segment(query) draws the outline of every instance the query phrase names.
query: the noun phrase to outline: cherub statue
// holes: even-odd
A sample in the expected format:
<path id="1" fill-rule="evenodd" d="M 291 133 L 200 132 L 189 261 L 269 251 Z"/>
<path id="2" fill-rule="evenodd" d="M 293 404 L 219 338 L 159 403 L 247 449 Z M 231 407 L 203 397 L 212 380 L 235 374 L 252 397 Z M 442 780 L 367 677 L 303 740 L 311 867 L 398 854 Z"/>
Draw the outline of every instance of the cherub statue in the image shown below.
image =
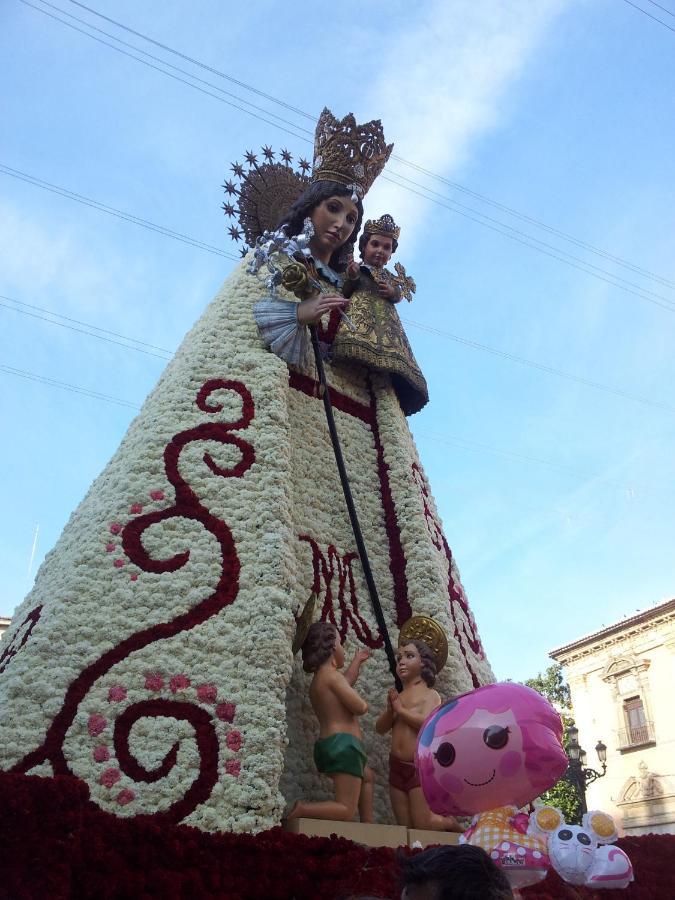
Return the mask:
<path id="1" fill-rule="evenodd" d="M 403 686 L 400 694 L 393 688 L 389 689 L 386 707 L 376 722 L 376 731 L 380 734 L 392 733 L 389 768 L 390 801 L 397 823 L 416 828 L 463 831 L 453 816 L 443 817 L 431 812 L 423 795 L 415 763 L 415 752 L 419 730 L 432 711 L 441 705 L 441 697 L 433 687 L 439 667 L 437 656 L 425 641 L 406 637 L 417 630 L 409 625 L 422 621 L 425 625 L 434 621 L 416 617 L 403 626 L 396 655 L 398 676 Z M 447 656 L 447 641 L 444 650 Z"/>
<path id="2" fill-rule="evenodd" d="M 318 771 L 329 776 L 334 782 L 335 799 L 317 802 L 296 801 L 287 819 L 310 818 L 347 821 L 354 818 L 358 807 L 360 821 L 373 822 L 373 772 L 366 764 L 367 757 L 358 718 L 367 712 L 368 705 L 354 688 L 361 666 L 369 657 L 368 650 L 359 649 L 344 674 L 340 670 L 344 664 L 344 654 L 337 628 L 329 622 L 317 622 L 312 625 L 302 646 L 303 669 L 314 674 L 309 692 L 310 702 L 319 721 L 320 733 L 314 747 L 314 758 Z"/>

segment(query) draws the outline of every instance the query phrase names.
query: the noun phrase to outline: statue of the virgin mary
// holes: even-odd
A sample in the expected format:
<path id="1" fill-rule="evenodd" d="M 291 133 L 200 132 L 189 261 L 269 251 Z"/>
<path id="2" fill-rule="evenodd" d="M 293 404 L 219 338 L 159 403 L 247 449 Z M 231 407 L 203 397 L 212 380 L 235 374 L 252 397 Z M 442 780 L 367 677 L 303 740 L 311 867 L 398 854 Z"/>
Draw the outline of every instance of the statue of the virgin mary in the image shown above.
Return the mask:
<path id="1" fill-rule="evenodd" d="M 414 614 L 433 618 L 448 635 L 449 656 L 436 687 L 447 696 L 493 679 L 392 378 L 383 364 L 374 369 L 354 359 L 330 361 L 331 333 L 343 326 L 340 282 L 363 215 L 362 198 L 390 154 L 379 121 L 358 126 L 351 114 L 338 122 L 326 109 L 318 122 L 312 175 L 294 172 L 288 159 L 238 169 L 242 185 L 228 184 L 249 243 L 282 221 L 291 237 L 312 223 L 308 249 L 321 290 L 301 302 L 281 288 L 271 301 L 263 282 L 249 273 L 250 256 L 230 276 L 181 345 L 112 458 L 71 517 L 4 638 L 0 660 L 0 768 L 45 776 L 67 773 L 86 782 L 94 803 L 123 817 L 150 816 L 159 822 L 182 822 L 207 830 L 257 831 L 280 823 L 286 805 L 299 795 L 321 797 L 324 790 L 311 760 L 316 724 L 306 701 L 306 678 L 292 650 L 301 614 L 311 593 L 318 597 L 313 616 L 334 622 L 348 650 L 371 649 L 358 686 L 372 710 L 363 720 L 369 763 L 376 773 L 376 819 L 388 821 L 386 742 L 374 734 L 373 721 L 392 684 L 380 629 L 372 610 L 329 439 L 315 365 L 307 349 L 307 325 L 318 323 L 337 429 L 387 628 L 393 635 Z"/>

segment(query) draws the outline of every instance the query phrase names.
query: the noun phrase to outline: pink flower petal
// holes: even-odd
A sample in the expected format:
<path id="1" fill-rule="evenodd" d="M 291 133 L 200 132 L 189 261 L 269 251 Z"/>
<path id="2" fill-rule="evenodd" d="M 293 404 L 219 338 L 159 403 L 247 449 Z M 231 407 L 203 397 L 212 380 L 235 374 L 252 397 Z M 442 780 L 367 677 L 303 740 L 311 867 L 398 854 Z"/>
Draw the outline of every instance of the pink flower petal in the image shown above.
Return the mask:
<path id="1" fill-rule="evenodd" d="M 99 762 L 105 762 L 110 758 L 110 754 L 107 745 L 100 745 L 95 748 L 93 752 L 93 757 L 94 761 Z"/>
<path id="2" fill-rule="evenodd" d="M 147 690 L 158 691 L 164 687 L 164 680 L 162 675 L 157 673 L 147 673 L 145 679 L 145 686 Z"/>
<path id="3" fill-rule="evenodd" d="M 113 543 L 107 543 L 105 548 L 107 553 L 108 552 L 112 552 L 116 549 L 116 545 Z"/>
<path id="4" fill-rule="evenodd" d="M 152 490 L 149 495 L 152 499 L 158 501 L 164 499 L 165 495 L 162 490 Z"/>
<path id="5" fill-rule="evenodd" d="M 126 805 L 131 802 L 135 799 L 135 794 L 132 790 L 124 788 L 118 795 L 116 799 L 118 804 L 122 806 Z"/>
<path id="6" fill-rule="evenodd" d="M 127 695 L 127 690 L 121 685 L 115 685 L 111 686 L 108 692 L 108 700 L 111 702 L 118 702 L 126 699 Z"/>
<path id="7" fill-rule="evenodd" d="M 131 505 L 130 509 L 130 513 L 133 514 L 138 514 L 142 512 L 143 508 L 142 504 L 141 504 L 137 502 Z"/>
<path id="8" fill-rule="evenodd" d="M 190 686 L 190 682 L 186 675 L 182 674 L 179 674 L 171 677 L 169 686 L 172 693 L 176 693 L 178 690 L 182 690 L 187 688 Z"/>
<path id="9" fill-rule="evenodd" d="M 243 741 L 241 733 L 239 731 L 233 730 L 228 733 L 226 737 L 226 744 L 228 748 L 236 752 L 240 750 L 242 746 Z"/>
<path id="10" fill-rule="evenodd" d="M 205 684 L 197 685 L 197 695 L 199 700 L 211 703 L 215 701 L 217 696 L 217 689 L 216 685 L 209 683 Z"/>
<path id="11" fill-rule="evenodd" d="M 230 775 L 237 777 L 240 775 L 241 768 L 241 764 L 239 760 L 230 759 L 225 762 L 225 772 Z"/>
<path id="12" fill-rule="evenodd" d="M 104 730 L 107 724 L 107 720 L 100 714 L 93 714 L 89 716 L 88 723 L 88 730 L 91 736 L 96 736 Z"/>
<path id="13" fill-rule="evenodd" d="M 110 526 L 110 531 L 113 535 L 117 535 L 121 533 L 122 529 L 122 526 L 118 523 L 112 523 Z"/>
<path id="14" fill-rule="evenodd" d="M 99 782 L 106 787 L 110 788 L 111 787 L 120 780 L 121 776 L 119 769 L 113 768 L 108 768 L 100 775 Z"/>
<path id="15" fill-rule="evenodd" d="M 118 568 L 122 568 L 125 564 L 125 560 L 122 558 L 116 558 L 113 563 L 114 567 Z"/>
<path id="16" fill-rule="evenodd" d="M 235 704 L 228 702 L 219 704 L 216 708 L 216 716 L 220 719 L 227 722 L 232 722 L 234 719 L 236 709 Z"/>

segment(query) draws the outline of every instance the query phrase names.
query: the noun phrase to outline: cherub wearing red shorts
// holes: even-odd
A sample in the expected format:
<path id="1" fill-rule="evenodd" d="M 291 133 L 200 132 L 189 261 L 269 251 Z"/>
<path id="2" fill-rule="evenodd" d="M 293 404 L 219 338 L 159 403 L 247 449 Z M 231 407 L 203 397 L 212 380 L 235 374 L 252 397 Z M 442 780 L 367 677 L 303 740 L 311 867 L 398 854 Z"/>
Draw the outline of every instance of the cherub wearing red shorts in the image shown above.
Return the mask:
<path id="1" fill-rule="evenodd" d="M 387 706 L 376 722 L 376 730 L 380 735 L 392 731 L 389 779 L 391 805 L 398 825 L 433 830 L 463 830 L 452 817 L 442 817 L 431 812 L 427 805 L 421 788 L 414 761 L 416 744 L 419 730 L 431 712 L 441 704 L 441 697 L 433 688 L 437 671 L 436 657 L 428 645 L 420 640 L 411 640 L 399 645 L 396 655 L 397 666 L 396 670 L 403 687 L 400 694 L 393 688 L 388 692 Z"/>

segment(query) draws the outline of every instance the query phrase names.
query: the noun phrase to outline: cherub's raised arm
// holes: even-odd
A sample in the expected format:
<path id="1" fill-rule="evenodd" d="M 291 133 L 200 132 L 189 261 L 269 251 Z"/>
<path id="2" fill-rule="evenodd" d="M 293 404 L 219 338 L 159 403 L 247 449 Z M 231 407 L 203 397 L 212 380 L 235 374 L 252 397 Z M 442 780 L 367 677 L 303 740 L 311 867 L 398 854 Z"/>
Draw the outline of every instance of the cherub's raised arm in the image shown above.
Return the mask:
<path id="1" fill-rule="evenodd" d="M 370 654 L 368 650 L 364 648 L 360 648 L 356 653 L 348 668 L 344 672 L 344 676 L 350 686 L 354 686 L 359 676 L 361 666 L 370 658 Z"/>
<path id="2" fill-rule="evenodd" d="M 331 681 L 331 688 L 342 704 L 354 715 L 360 716 L 366 713 L 368 709 L 368 704 L 348 683 L 343 675 L 339 675 Z"/>

